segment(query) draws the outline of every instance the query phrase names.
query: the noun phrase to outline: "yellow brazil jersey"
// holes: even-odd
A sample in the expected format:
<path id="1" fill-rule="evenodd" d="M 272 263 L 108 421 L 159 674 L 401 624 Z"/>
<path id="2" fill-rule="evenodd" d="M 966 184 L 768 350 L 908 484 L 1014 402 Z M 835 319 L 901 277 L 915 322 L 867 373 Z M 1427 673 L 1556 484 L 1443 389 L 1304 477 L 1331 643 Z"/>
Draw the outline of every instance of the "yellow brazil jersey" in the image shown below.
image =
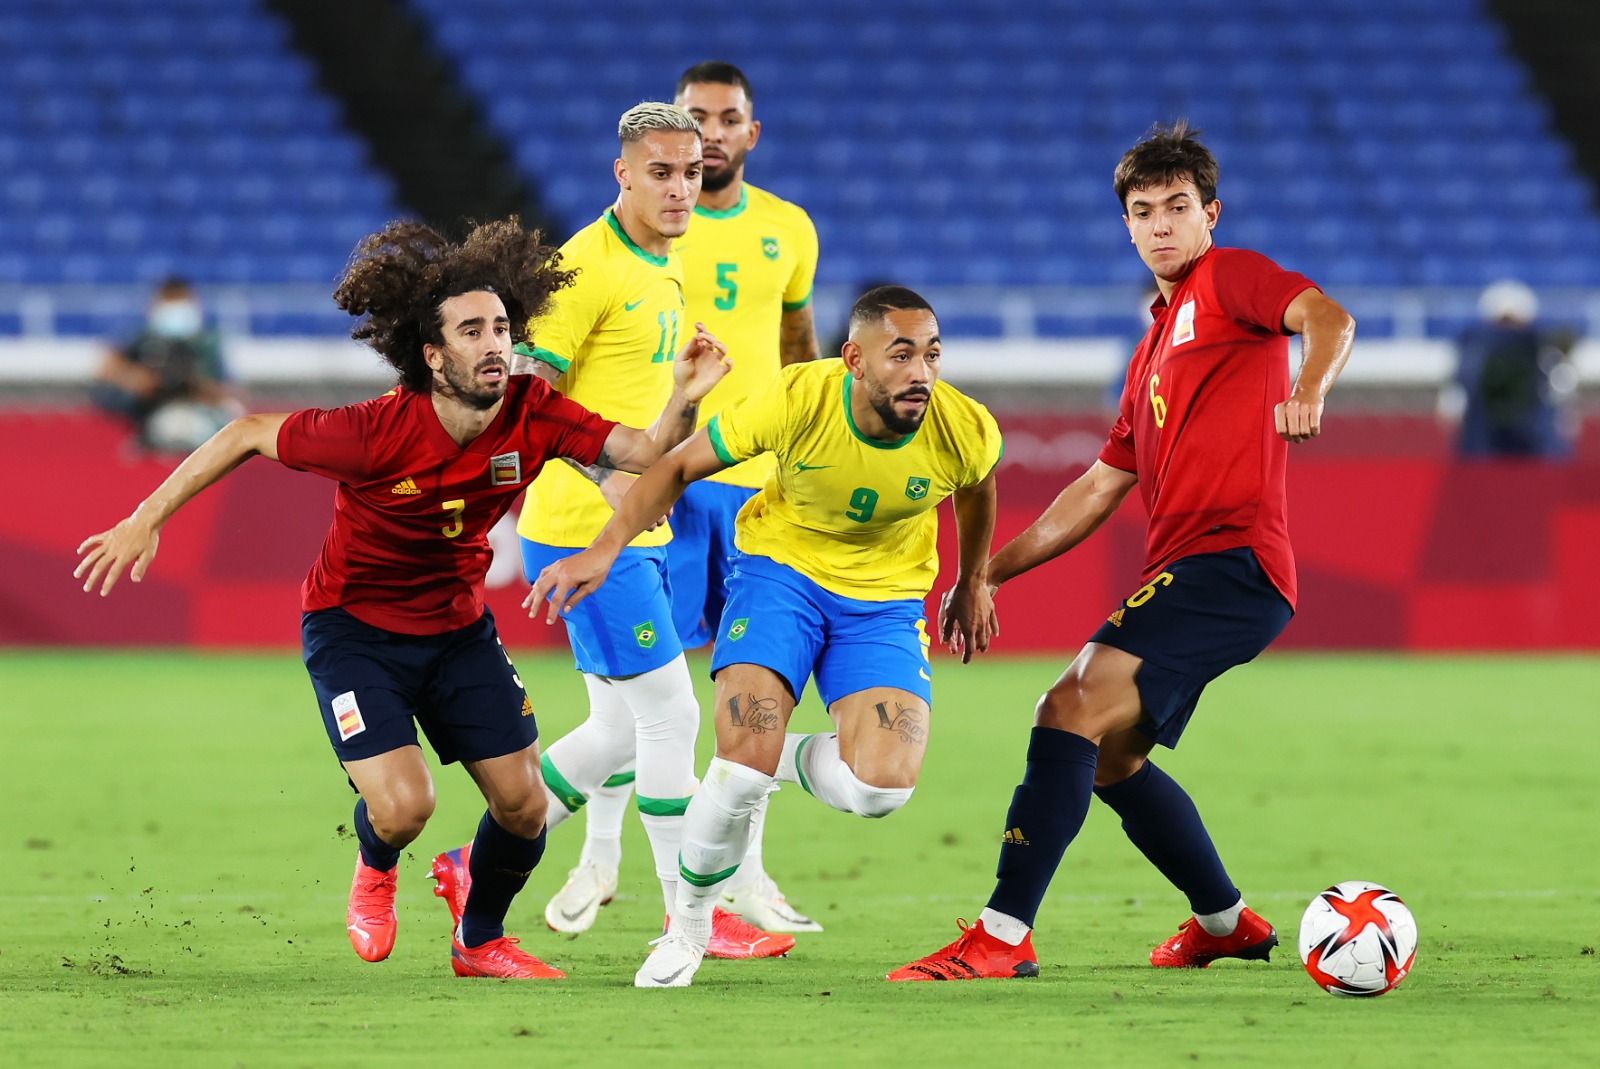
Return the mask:
<path id="1" fill-rule="evenodd" d="M 701 404 L 700 419 L 702 425 L 721 410 L 773 387 L 780 371 L 780 328 L 782 314 L 809 304 L 818 258 L 818 240 L 812 221 L 800 207 L 745 182 L 737 205 L 717 212 L 696 206 L 687 234 L 673 243 L 684 264 L 688 323 L 702 322 L 726 347 L 734 367 Z M 712 480 L 759 489 L 772 473 L 773 461 L 765 454 L 713 476 Z"/>
<path id="2" fill-rule="evenodd" d="M 851 391 L 861 389 L 840 360 L 824 360 L 788 366 L 781 373 L 781 388 L 765 391 L 719 413 L 709 424 L 708 435 L 720 459 L 731 464 L 767 451 L 775 456 L 775 472 L 768 482 L 741 510 L 736 521 L 736 546 L 742 551 L 767 557 L 796 569 L 829 591 L 851 598 L 876 601 L 925 597 L 937 576 L 937 504 L 953 492 L 981 482 L 997 464 L 1003 447 L 998 425 L 985 407 L 941 381 L 935 385 L 924 421 L 917 431 L 893 443 L 866 438 L 856 427 L 850 411 Z"/>
<path id="3" fill-rule="evenodd" d="M 578 271 L 573 285 L 554 294 L 548 311 L 529 325 L 531 355 L 563 371 L 557 385 L 567 397 L 606 418 L 633 427 L 648 427 L 659 415 L 672 392 L 672 361 L 694 328 L 685 318 L 682 265 L 674 253 L 664 257 L 648 254 L 630 239 L 611 210 L 576 234 L 561 248 L 563 267 Z M 522 537 L 551 546 L 580 547 L 590 544 L 613 513 L 594 484 L 566 463 L 551 461 L 528 488 L 517 528 Z M 639 536 L 632 546 L 659 546 L 671 539 L 666 526 Z"/>

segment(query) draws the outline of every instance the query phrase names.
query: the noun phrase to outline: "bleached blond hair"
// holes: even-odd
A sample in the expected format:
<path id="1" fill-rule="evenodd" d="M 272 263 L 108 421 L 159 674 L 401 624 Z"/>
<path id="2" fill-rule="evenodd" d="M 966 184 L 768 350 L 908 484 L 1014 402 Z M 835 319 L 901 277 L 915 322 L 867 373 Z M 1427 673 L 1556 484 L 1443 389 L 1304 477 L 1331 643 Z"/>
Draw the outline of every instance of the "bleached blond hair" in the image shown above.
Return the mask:
<path id="1" fill-rule="evenodd" d="M 670 103 L 651 101 L 644 101 L 632 107 L 621 115 L 618 125 L 618 137 L 622 144 L 637 142 L 648 133 L 658 131 L 682 131 L 700 134 L 699 124 L 685 109 Z"/>

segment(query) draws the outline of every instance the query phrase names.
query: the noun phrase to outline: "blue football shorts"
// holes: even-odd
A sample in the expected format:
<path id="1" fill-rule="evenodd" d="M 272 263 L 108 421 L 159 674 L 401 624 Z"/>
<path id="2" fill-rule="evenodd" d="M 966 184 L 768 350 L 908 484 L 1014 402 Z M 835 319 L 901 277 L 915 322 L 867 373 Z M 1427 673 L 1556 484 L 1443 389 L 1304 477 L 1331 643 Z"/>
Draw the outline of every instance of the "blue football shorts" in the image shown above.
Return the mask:
<path id="1" fill-rule="evenodd" d="M 488 610 L 473 624 L 441 634 L 418 636 L 393 632 L 364 623 L 342 609 L 332 608 L 302 614 L 303 654 L 331 744 L 341 762 L 365 759 L 418 743 L 416 725 L 420 726 L 442 763 L 483 760 L 520 751 L 536 741 L 538 734 L 533 710 L 520 679 L 496 633 L 493 616 Z"/>
<path id="2" fill-rule="evenodd" d="M 711 675 L 732 664 L 749 663 L 768 668 L 781 677 L 798 703 L 808 677 L 814 677 L 824 707 L 855 692 L 877 687 L 894 687 L 917 695 L 931 705 L 931 673 L 924 607 L 920 598 L 870 602 L 829 592 L 796 570 L 763 556 L 744 554 L 738 558 L 728 584 L 728 597 L 713 653 Z"/>
<path id="3" fill-rule="evenodd" d="M 725 586 L 739 552 L 734 545 L 734 521 L 739 510 L 757 492 L 749 488 L 707 481 L 690 483 L 670 514 L 673 539 L 667 546 L 674 624 L 684 648 L 697 648 L 706 644 L 716 634 L 726 599 Z"/>
<path id="4" fill-rule="evenodd" d="M 665 547 L 627 547 L 619 555 L 602 586 L 563 616 L 576 667 L 581 672 L 613 678 L 625 678 L 645 673 L 668 663 L 683 652 L 672 620 L 671 589 Z M 554 547 L 521 538 L 524 572 L 531 583 L 545 566 L 579 552 L 578 548 Z"/>
<path id="5" fill-rule="evenodd" d="M 1250 548 L 1240 548 L 1179 558 L 1123 602 L 1089 640 L 1120 649 L 1144 660 L 1134 676 L 1143 709 L 1138 728 L 1159 744 L 1175 749 L 1206 685 L 1231 668 L 1254 659 L 1274 641 L 1293 616 L 1292 608 L 1268 578 Z"/>

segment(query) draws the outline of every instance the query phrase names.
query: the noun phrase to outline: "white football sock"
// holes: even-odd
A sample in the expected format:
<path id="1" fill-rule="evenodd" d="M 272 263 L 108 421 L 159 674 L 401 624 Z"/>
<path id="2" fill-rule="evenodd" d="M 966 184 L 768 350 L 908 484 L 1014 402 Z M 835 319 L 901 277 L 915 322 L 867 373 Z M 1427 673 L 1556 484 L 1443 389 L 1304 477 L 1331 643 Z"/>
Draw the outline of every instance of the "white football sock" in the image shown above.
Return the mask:
<path id="1" fill-rule="evenodd" d="M 590 697 L 590 711 L 587 719 L 548 748 L 543 755 L 548 808 L 547 828 L 557 827 L 581 807 L 610 775 L 633 755 L 635 730 L 633 713 L 617 688 L 605 678 L 584 673 L 584 680 Z"/>
<path id="2" fill-rule="evenodd" d="M 1028 925 L 1016 918 L 989 908 L 985 907 L 979 915 L 979 920 L 988 934 L 1011 946 L 1018 946 L 1031 930 Z"/>
<path id="3" fill-rule="evenodd" d="M 763 860 L 763 844 L 766 816 L 771 796 L 780 788 L 775 782 L 771 789 L 757 804 L 751 815 L 747 848 L 741 866 L 729 880 L 725 890 L 730 891 L 752 885 L 760 881 L 765 875 Z"/>
<path id="4" fill-rule="evenodd" d="M 685 658 L 681 654 L 666 665 L 635 677 L 612 681 L 633 713 L 636 745 L 635 792 L 668 911 L 677 897 L 678 859 L 683 836 L 684 816 L 697 784 L 694 775 L 694 749 L 701 713 Z"/>
<path id="5" fill-rule="evenodd" d="M 1196 920 L 1205 931 L 1212 936 L 1223 937 L 1232 934 L 1237 927 L 1241 915 L 1245 907 L 1242 897 L 1236 904 L 1220 912 L 1209 914 L 1195 914 Z"/>
<path id="6" fill-rule="evenodd" d="M 785 783 L 799 783 L 796 768 L 796 751 L 801 742 L 811 736 L 801 733 L 786 733 L 782 750 L 774 777 L 777 781 Z"/>
<path id="7" fill-rule="evenodd" d="M 800 784 L 811 794 L 833 808 L 869 818 L 881 818 L 903 806 L 913 794 L 913 788 L 894 788 L 874 786 L 861 781 L 841 758 L 836 734 L 822 735 L 804 736 L 796 746 L 795 765 Z"/>
<path id="8" fill-rule="evenodd" d="M 634 765 L 632 760 L 590 795 L 586 809 L 585 839 L 579 863 L 591 863 L 614 871 L 620 866 L 622 825 L 632 797 L 634 778 Z"/>
<path id="9" fill-rule="evenodd" d="M 758 771 L 721 758 L 714 758 L 688 809 L 682 839 L 676 907 L 672 914 L 673 929 L 704 946 L 710 935 L 711 909 L 726 882 L 745 856 L 751 813 L 766 796 L 773 778 Z"/>

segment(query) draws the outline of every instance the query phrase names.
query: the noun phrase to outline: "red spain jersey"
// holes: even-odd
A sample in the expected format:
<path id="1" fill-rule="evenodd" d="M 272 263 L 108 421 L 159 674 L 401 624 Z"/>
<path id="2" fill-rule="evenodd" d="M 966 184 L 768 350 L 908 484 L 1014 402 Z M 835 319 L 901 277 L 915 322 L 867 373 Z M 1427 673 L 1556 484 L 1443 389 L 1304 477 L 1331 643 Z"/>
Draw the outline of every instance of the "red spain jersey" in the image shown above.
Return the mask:
<path id="1" fill-rule="evenodd" d="M 536 375 L 510 376 L 501 409 L 486 430 L 465 447 L 458 446 L 437 418 L 429 393 L 401 388 L 377 398 L 334 409 L 306 409 L 289 415 L 276 439 L 280 461 L 290 468 L 321 474 L 337 481 L 334 522 L 301 591 L 304 612 L 339 607 L 373 627 L 413 635 L 438 634 L 474 623 L 483 613 L 483 581 L 492 556 L 486 535 L 550 458 L 570 457 L 584 464 L 594 464 L 614 424 L 563 397 Z"/>
<path id="2" fill-rule="evenodd" d="M 1276 434 L 1274 408 L 1289 397 L 1288 342 L 1282 318 L 1294 298 L 1316 284 L 1252 251 L 1215 247 L 1201 256 L 1167 299 L 1158 298 L 1151 308 L 1153 322 L 1130 362 L 1116 422 L 1098 458 L 1106 464 L 1136 474 L 1149 517 L 1144 578 L 1149 579 L 1176 557 L 1251 547 L 1272 583 L 1293 607 L 1297 599 L 1296 572 L 1287 526 L 1286 471 L 1288 443 Z"/>

